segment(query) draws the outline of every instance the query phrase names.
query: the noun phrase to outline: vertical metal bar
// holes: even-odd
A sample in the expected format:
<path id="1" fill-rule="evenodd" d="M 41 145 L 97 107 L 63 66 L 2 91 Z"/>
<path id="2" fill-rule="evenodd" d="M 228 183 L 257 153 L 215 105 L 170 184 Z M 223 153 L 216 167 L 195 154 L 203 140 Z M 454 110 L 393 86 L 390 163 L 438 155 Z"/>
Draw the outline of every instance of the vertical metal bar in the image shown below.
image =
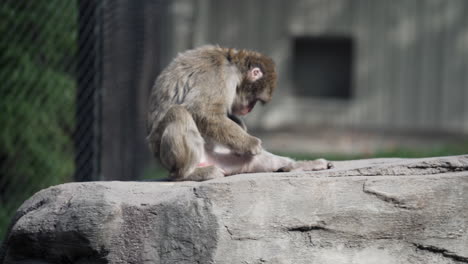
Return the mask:
<path id="1" fill-rule="evenodd" d="M 96 128 L 98 126 L 96 120 L 99 102 L 95 101 L 99 84 L 99 68 L 99 63 L 95 63 L 98 57 L 98 36 L 95 32 L 97 25 L 97 11 L 98 1 L 94 0 L 78 0 L 79 17 L 78 20 L 79 29 L 78 40 L 78 57 L 77 74 L 78 82 L 76 107 L 76 126 L 74 135 L 75 149 L 75 161 L 76 167 L 74 177 L 76 181 L 86 181 L 97 180 L 99 173 L 98 162 L 99 158 L 98 153 L 98 140 Z"/>

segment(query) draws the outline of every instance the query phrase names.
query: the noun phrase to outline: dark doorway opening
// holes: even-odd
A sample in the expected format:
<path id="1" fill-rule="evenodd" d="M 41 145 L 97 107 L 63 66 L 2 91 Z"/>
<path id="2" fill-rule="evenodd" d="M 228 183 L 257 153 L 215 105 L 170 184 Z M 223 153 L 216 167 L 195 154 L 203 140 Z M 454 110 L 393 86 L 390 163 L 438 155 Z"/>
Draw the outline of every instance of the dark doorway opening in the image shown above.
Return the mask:
<path id="1" fill-rule="evenodd" d="M 296 94 L 299 96 L 332 98 L 343 99 L 350 99 L 352 96 L 352 87 L 353 43 L 351 37 L 340 37 L 330 36 L 316 37 L 306 36 L 304 37 L 298 37 L 294 39 L 293 56 L 293 75 Z"/>

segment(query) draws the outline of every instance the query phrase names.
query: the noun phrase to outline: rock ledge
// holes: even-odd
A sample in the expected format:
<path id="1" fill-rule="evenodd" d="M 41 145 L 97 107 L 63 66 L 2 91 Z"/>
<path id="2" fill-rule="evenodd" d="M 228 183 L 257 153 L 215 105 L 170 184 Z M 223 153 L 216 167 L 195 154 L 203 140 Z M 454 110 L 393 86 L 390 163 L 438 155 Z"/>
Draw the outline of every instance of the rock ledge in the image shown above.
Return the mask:
<path id="1" fill-rule="evenodd" d="M 335 169 L 305 173 L 279 173 L 245 174 L 200 183 L 192 182 L 106 182 L 70 183 L 49 188 L 37 193 L 19 208 L 3 245 L 0 263 L 242 263 L 249 264 L 272 263 L 422 263 L 468 263 L 468 155 L 460 156 L 420 159 L 378 159 L 335 162 Z"/>

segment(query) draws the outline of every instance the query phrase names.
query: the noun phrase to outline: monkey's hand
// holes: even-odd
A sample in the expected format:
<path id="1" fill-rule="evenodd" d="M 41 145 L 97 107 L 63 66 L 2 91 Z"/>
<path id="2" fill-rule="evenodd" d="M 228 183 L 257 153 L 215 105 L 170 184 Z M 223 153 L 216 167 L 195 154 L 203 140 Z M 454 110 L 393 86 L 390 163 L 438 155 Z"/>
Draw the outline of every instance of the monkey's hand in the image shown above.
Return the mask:
<path id="1" fill-rule="evenodd" d="M 248 139 L 247 144 L 242 144 L 240 145 L 241 149 L 237 150 L 236 152 L 240 154 L 243 154 L 256 155 L 261 153 L 263 149 L 261 145 L 261 140 L 255 137 L 251 136 L 249 136 Z"/>
<path id="2" fill-rule="evenodd" d="M 248 135 L 247 136 L 244 141 L 228 146 L 235 155 L 239 156 L 243 156 L 247 155 L 254 156 L 260 154 L 263 150 L 263 149 L 261 145 L 261 140 L 255 137 Z"/>
<path id="3" fill-rule="evenodd" d="M 333 163 L 324 159 L 316 159 L 318 160 L 306 161 L 297 161 L 290 165 L 279 169 L 278 172 L 284 172 L 303 171 L 312 171 L 330 169 L 334 167 Z"/>

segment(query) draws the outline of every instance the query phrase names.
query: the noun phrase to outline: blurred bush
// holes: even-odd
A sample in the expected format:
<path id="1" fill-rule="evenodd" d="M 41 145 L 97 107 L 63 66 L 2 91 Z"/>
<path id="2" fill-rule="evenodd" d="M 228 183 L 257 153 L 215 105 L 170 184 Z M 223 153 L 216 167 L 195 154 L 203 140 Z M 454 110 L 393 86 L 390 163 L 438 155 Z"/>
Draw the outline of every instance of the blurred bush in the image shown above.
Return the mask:
<path id="1" fill-rule="evenodd" d="M 77 23 L 78 9 L 75 1 L 50 0 L 20 1 L 16 0 L 3 0 L 0 5 L 0 66 L 0 126 L 0 240 L 6 231 L 6 227 L 13 213 L 22 202 L 35 192 L 43 188 L 70 180 L 74 170 L 73 135 L 74 127 L 76 82 L 74 77 L 77 49 Z"/>

